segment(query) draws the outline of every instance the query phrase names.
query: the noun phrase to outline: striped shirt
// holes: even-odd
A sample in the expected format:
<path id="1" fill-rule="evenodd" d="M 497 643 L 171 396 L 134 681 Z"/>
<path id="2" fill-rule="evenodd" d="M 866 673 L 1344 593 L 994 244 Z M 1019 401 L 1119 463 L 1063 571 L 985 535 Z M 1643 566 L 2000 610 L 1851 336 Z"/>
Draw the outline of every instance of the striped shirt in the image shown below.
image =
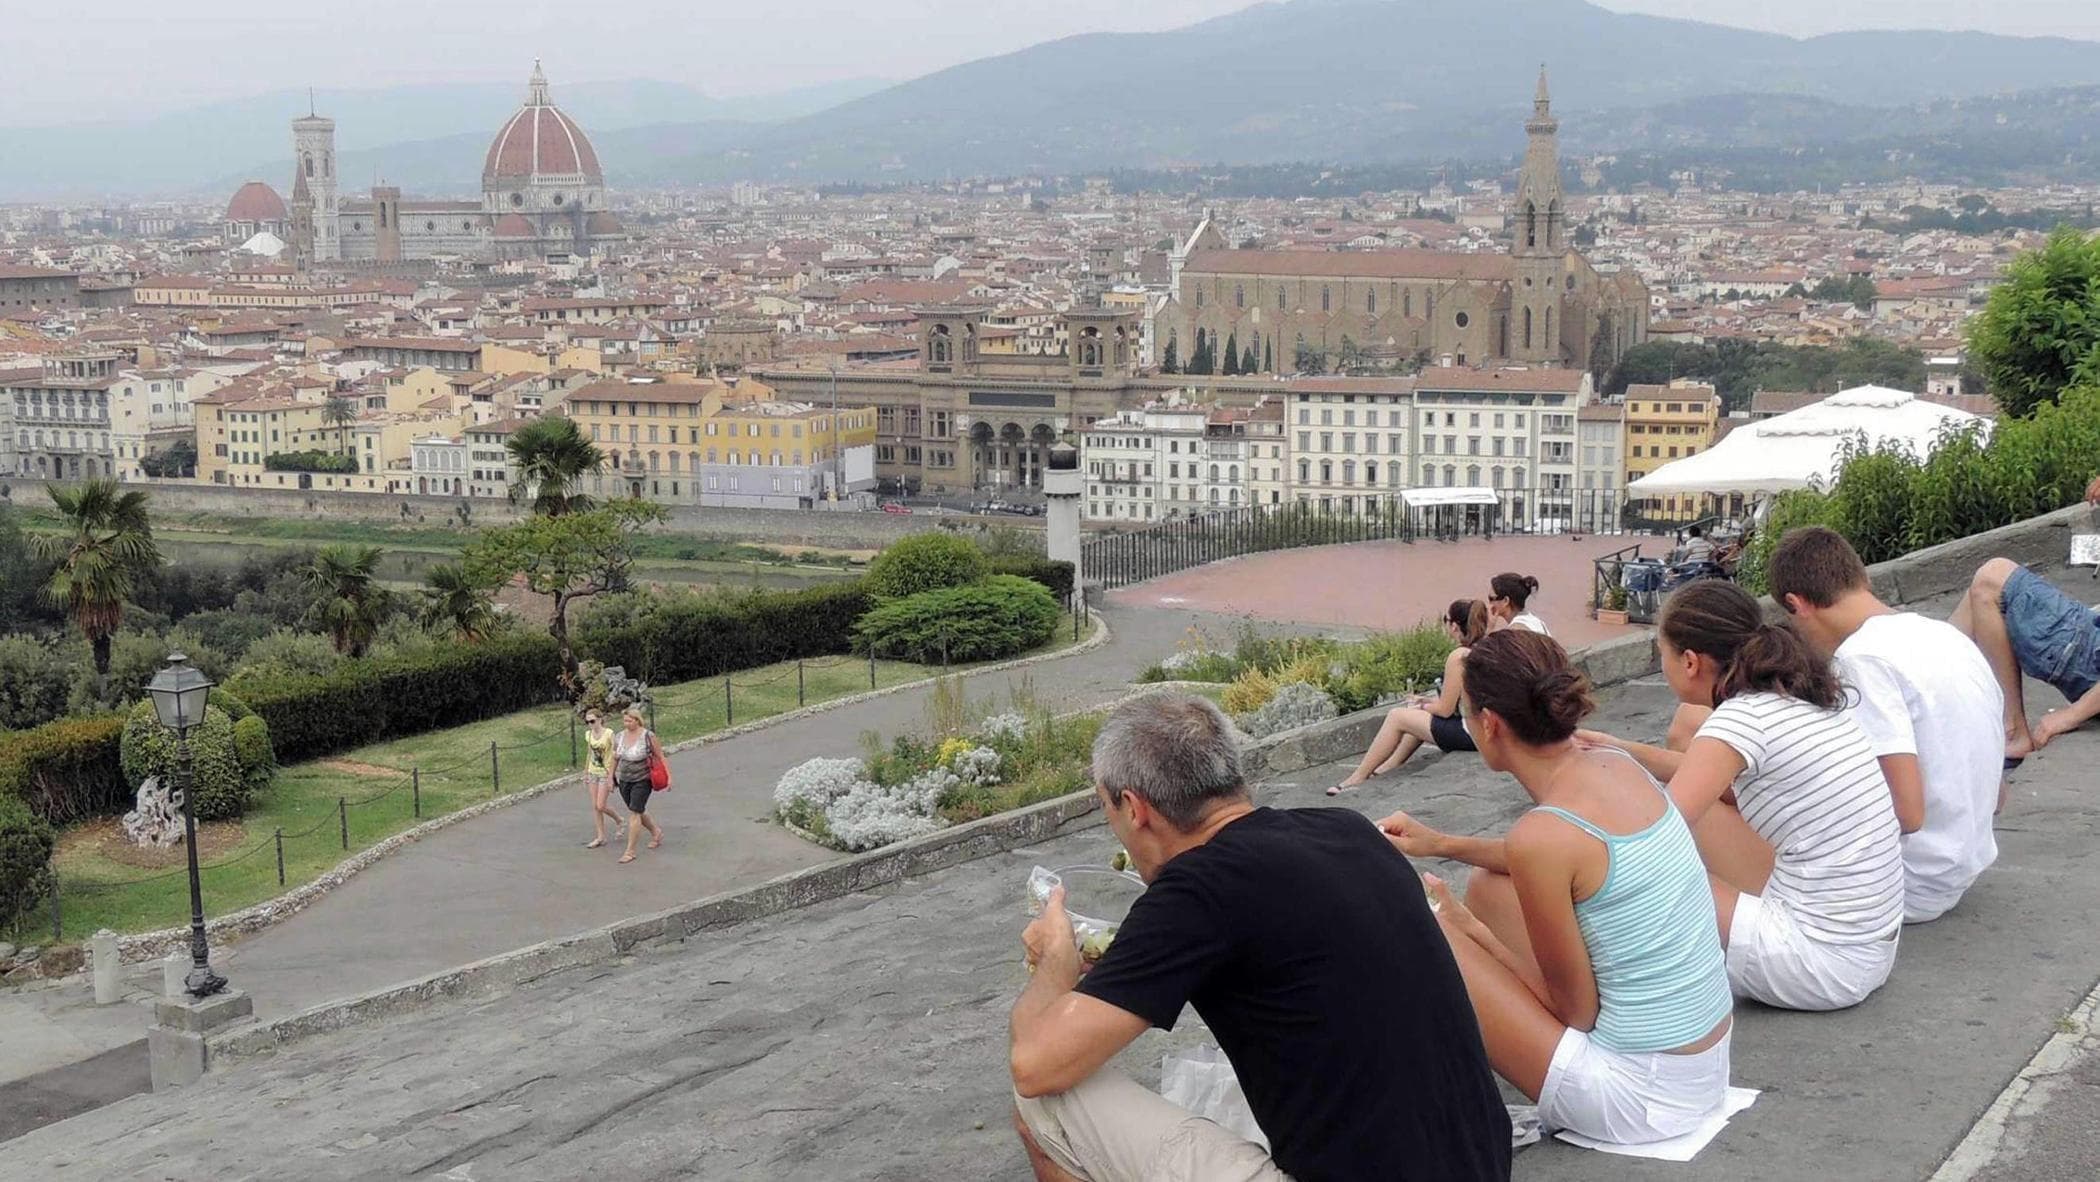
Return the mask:
<path id="1" fill-rule="evenodd" d="M 1887 784 L 1868 738 L 1848 713 L 1760 691 L 1731 698 L 1715 710 L 1697 734 L 1724 742 L 1746 762 L 1733 787 L 1742 816 L 1777 852 L 1764 897 L 1784 903 L 1808 935 L 1829 943 L 1854 944 L 1881 940 L 1902 926 L 1905 884 L 1901 832 Z"/>
<path id="2" fill-rule="evenodd" d="M 1596 893 L 1573 904 L 1577 923 L 1590 958 L 1599 998 L 1599 1012 L 1590 1037 L 1599 1047 L 1627 1054 L 1667 1052 L 1699 1040 L 1730 1014 L 1733 1005 L 1708 879 L 1693 838 L 1681 814 L 1664 793 L 1662 814 L 1639 833 L 1612 834 L 1573 812 L 1548 805 L 1537 809 L 1568 821 L 1605 844 L 1610 859 L 1605 878 Z"/>

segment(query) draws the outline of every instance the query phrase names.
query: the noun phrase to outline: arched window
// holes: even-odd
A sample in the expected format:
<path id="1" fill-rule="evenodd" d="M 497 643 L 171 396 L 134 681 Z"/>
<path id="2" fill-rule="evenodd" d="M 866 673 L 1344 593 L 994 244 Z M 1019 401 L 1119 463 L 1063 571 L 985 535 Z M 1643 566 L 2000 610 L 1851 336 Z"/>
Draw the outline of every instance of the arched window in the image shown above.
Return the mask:
<path id="1" fill-rule="evenodd" d="M 778 451 L 771 452 L 771 465 L 776 467 L 783 466 L 783 458 L 782 453 Z"/>
<path id="2" fill-rule="evenodd" d="M 1550 306 L 1545 310 L 1544 333 L 1541 345 L 1550 350 L 1555 348 L 1554 325 L 1554 310 Z"/>
<path id="3" fill-rule="evenodd" d="M 688 462 L 690 471 L 697 473 L 701 466 L 700 453 L 696 451 L 688 452 Z"/>
<path id="4" fill-rule="evenodd" d="M 1310 461 L 1305 459 L 1298 460 L 1298 478 L 1301 484 L 1310 482 Z"/>
<path id="5" fill-rule="evenodd" d="M 1321 308 L 1323 312 L 1331 311 L 1331 287 L 1323 285 L 1321 300 Z"/>
<path id="6" fill-rule="evenodd" d="M 1364 480 L 1367 485 L 1375 485 L 1378 481 L 1378 466 L 1376 462 L 1367 461 L 1364 468 Z"/>
<path id="7" fill-rule="evenodd" d="M 1443 469 L 1443 480 L 1445 485 L 1450 486 L 1456 486 L 1457 482 L 1457 469 L 1455 465 L 1445 465 Z"/>
<path id="8" fill-rule="evenodd" d="M 1560 216 L 1560 208 L 1557 200 L 1549 203 L 1546 224 L 1546 245 L 1550 248 L 1555 246 L 1555 226 Z"/>
<path id="9" fill-rule="evenodd" d="M 738 466 L 740 463 L 740 453 L 733 449 L 728 452 L 727 461 L 730 466 Z"/>
<path id="10" fill-rule="evenodd" d="M 1245 292 L 1244 285 L 1235 285 L 1235 308 L 1245 308 Z"/>
<path id="11" fill-rule="evenodd" d="M 1532 349 L 1533 339 L 1533 314 L 1531 308 L 1527 306 L 1522 310 L 1522 347 L 1527 350 Z"/>
<path id="12" fill-rule="evenodd" d="M 305 154 L 303 158 L 304 167 L 306 175 L 311 178 L 315 175 L 314 168 L 314 162 L 311 154 Z"/>
<path id="13" fill-rule="evenodd" d="M 1480 483 L 1481 470 L 1478 465 L 1469 465 L 1467 471 L 1467 487 L 1478 487 Z"/>
<path id="14" fill-rule="evenodd" d="M 1525 487 L 1525 468 L 1518 467 L 1513 470 L 1513 475 L 1512 486 L 1516 488 L 1521 488 Z"/>
<path id="15" fill-rule="evenodd" d="M 1220 466 L 1214 463 L 1209 466 L 1209 481 L 1213 483 L 1219 482 L 1220 474 Z"/>
<path id="16" fill-rule="evenodd" d="M 1348 484 L 1355 484 L 1356 470 L 1356 463 L 1352 461 L 1343 461 L 1342 468 L 1343 483 Z"/>
<path id="17" fill-rule="evenodd" d="M 1433 464 L 1425 463 L 1422 467 L 1422 483 L 1426 486 L 1434 486 L 1436 482 L 1435 472 L 1435 468 Z"/>
<path id="18" fill-rule="evenodd" d="M 1323 484 L 1333 482 L 1333 461 L 1323 459 L 1320 463 L 1320 479 Z"/>
<path id="19" fill-rule="evenodd" d="M 1411 289 L 1406 289 L 1402 291 L 1403 313 L 1403 317 L 1412 318 L 1412 293 Z"/>
<path id="20" fill-rule="evenodd" d="M 1239 480 L 1239 472 L 1237 464 L 1229 465 L 1228 474 L 1228 480 L 1232 483 L 1236 485 Z"/>
<path id="21" fill-rule="evenodd" d="M 1287 298 L 1285 290 L 1279 285 L 1276 295 L 1276 304 L 1278 312 L 1287 311 Z"/>
<path id="22" fill-rule="evenodd" d="M 1525 207 L 1525 238 L 1527 247 L 1535 247 L 1537 243 L 1537 229 L 1538 213 L 1535 203 L 1527 201 Z"/>
<path id="23" fill-rule="evenodd" d="M 650 471 L 655 472 L 661 471 L 661 456 L 659 452 L 651 451 L 648 456 Z"/>
<path id="24" fill-rule="evenodd" d="M 711 465 L 717 463 L 717 450 L 711 447 L 707 450 L 706 457 L 706 462 Z"/>

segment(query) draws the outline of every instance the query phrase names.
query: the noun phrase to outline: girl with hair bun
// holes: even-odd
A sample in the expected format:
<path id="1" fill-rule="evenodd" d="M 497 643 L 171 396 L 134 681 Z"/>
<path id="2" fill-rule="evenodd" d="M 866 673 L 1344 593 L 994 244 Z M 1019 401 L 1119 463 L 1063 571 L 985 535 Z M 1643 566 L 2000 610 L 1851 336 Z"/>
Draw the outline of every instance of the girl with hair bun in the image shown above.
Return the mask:
<path id="1" fill-rule="evenodd" d="M 1458 704 L 1463 682 L 1463 664 L 1470 647 L 1489 631 L 1489 612 L 1483 601 L 1462 598 L 1451 603 L 1441 621 L 1457 646 L 1447 657 L 1438 695 L 1431 697 L 1417 697 L 1389 710 L 1384 723 L 1358 767 L 1346 778 L 1326 790 L 1333 797 L 1357 788 L 1372 777 L 1396 770 L 1427 742 L 1446 752 L 1476 750 L 1458 717 Z"/>
<path id="2" fill-rule="evenodd" d="M 1550 636 L 1550 631 L 1542 619 L 1527 610 L 1528 599 L 1538 592 L 1540 584 L 1536 577 L 1506 571 L 1491 578 L 1488 605 L 1498 627 L 1512 627 Z"/>
<path id="3" fill-rule="evenodd" d="M 1659 784 L 1623 752 L 1580 746 L 1573 736 L 1593 706 L 1587 682 L 1551 637 L 1509 628 L 1474 643 L 1465 661 L 1464 720 L 1487 766 L 1511 773 L 1537 804 L 1500 839 L 1460 838 L 1436 832 L 1398 812 L 1379 824 L 1403 855 L 1453 858 L 1474 865 L 1463 903 L 1433 874 L 1423 880 L 1461 970 L 1495 1071 L 1537 1103 L 1543 1123 L 1608 1142 L 1639 1145 L 1688 1133 L 1721 1112 L 1729 1079 L 1732 1005 L 1707 877 L 1689 827 Z"/>
<path id="4" fill-rule="evenodd" d="M 1666 601 L 1657 636 L 1665 678 L 1687 707 L 1712 707 L 1682 752 L 1585 732 L 1582 741 L 1624 750 L 1669 784 L 1670 795 L 1693 829 L 1712 884 L 1731 986 L 1737 994 L 1782 1008 L 1823 1011 L 1856 1005 L 1884 984 L 1894 965 L 1904 906 L 1902 834 L 1894 803 L 1869 739 L 1851 718 L 1838 677 L 1788 625 L 1767 622 L 1759 603 L 1731 582 L 1706 579 L 1683 586 Z"/>

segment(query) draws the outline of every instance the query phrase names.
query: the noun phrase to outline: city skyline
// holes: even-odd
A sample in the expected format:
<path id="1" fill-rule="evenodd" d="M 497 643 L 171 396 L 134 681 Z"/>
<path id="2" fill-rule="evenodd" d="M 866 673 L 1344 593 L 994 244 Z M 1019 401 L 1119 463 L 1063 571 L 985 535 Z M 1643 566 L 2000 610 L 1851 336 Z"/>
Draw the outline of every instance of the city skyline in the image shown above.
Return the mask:
<path id="1" fill-rule="evenodd" d="M 523 59 L 551 55 L 572 82 L 655 80 L 691 86 L 717 98 L 753 97 L 860 79 L 905 80 L 973 60 L 1084 33 L 1163 31 L 1251 7 L 1243 0 L 1157 0 L 1139 9 L 1110 0 L 1073 0 L 1016 20 L 1018 4 L 986 5 L 960 0 L 843 4 L 833 0 L 788 0 L 761 13 L 745 10 L 699 15 L 665 0 L 638 0 L 595 14 L 622 35 L 578 40 L 558 12 L 476 2 L 412 11 L 416 38 L 397 35 L 412 12 L 401 0 L 383 0 L 364 22 L 346 25 L 332 14 L 252 0 L 216 0 L 209 12 L 174 22 L 154 20 L 137 0 L 116 0 L 98 12 L 93 36 L 100 54 L 116 62 L 183 61 L 182 71 L 110 70 L 91 88 L 78 87 L 78 43 L 87 30 L 77 10 L 46 9 L 14 14 L 11 32 L 22 51 L 0 86 L 0 126 L 29 127 L 135 118 L 307 86 L 336 91 L 511 81 Z M 2100 12 L 2079 0 L 2031 0 L 2016 7 L 1961 0 L 1881 0 L 1776 0 L 1752 11 L 1716 0 L 1604 0 L 1603 8 L 1806 36 L 1851 29 L 1970 29 L 1999 34 L 2100 40 Z M 256 53 L 257 44 L 305 46 L 301 53 Z"/>

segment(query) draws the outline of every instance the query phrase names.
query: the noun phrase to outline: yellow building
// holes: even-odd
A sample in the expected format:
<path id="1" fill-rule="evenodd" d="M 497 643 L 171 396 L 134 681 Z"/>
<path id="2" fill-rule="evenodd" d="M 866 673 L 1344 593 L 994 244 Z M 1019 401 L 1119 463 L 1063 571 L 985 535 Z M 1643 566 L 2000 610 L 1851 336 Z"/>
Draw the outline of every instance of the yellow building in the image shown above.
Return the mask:
<path id="1" fill-rule="evenodd" d="M 643 480 L 642 494 L 658 501 L 744 507 L 806 507 L 820 500 L 872 490 L 876 411 L 872 407 L 831 409 L 777 399 L 770 388 L 748 379 L 733 382 L 678 375 L 661 380 L 601 380 L 566 391 L 554 412 L 570 417 L 608 455 L 608 468 L 591 479 L 592 494 L 616 496 L 632 491 L 634 480 Z"/>
<path id="2" fill-rule="evenodd" d="M 337 428 L 325 422 L 323 404 L 231 387 L 194 402 L 199 482 L 245 486 L 276 485 L 274 481 L 265 481 L 265 457 L 274 454 L 312 450 L 335 450 L 339 445 Z"/>
<path id="3" fill-rule="evenodd" d="M 1714 443 L 1720 414 L 1720 401 L 1713 386 L 1687 379 L 1677 379 L 1666 385 L 1629 385 L 1624 400 L 1626 473 L 1629 483 L 1670 462 L 1702 452 Z M 1701 515 L 1702 495 L 1684 494 L 1639 501 L 1648 515 L 1673 520 L 1690 520 Z"/>

